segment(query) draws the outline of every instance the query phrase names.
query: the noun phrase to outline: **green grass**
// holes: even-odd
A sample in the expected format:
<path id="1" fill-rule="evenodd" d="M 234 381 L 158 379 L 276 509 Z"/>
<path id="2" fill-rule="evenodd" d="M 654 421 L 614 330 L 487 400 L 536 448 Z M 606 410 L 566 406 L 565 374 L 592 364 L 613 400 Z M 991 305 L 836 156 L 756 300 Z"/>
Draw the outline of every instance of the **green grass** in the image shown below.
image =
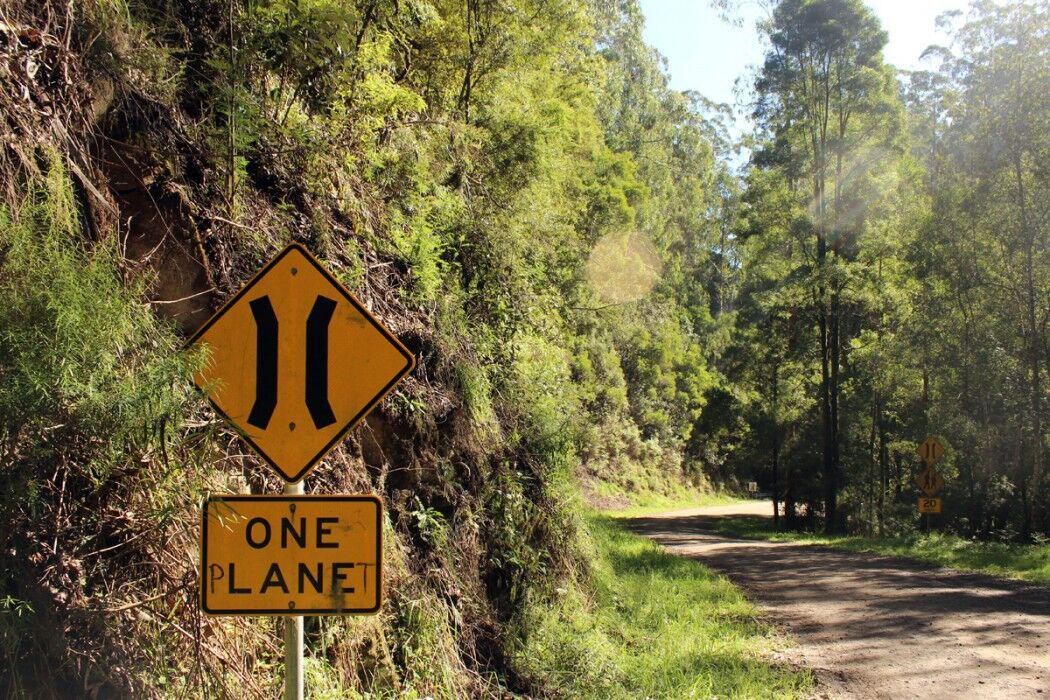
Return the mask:
<path id="1" fill-rule="evenodd" d="M 603 511 L 604 515 L 618 519 L 626 519 L 660 512 L 719 505 L 727 505 L 739 502 L 737 497 L 721 493 L 703 493 L 685 492 L 681 494 L 669 495 L 654 493 L 644 493 L 631 495 L 631 505 L 621 509 Z"/>
<path id="2" fill-rule="evenodd" d="M 666 553 L 653 542 L 627 531 L 622 524 L 607 516 L 592 514 L 587 519 L 593 546 L 593 590 L 586 594 L 579 590 L 561 590 L 559 603 L 552 608 L 535 607 L 524 621 L 527 636 L 516 660 L 525 677 L 537 679 L 546 686 L 561 689 L 568 698 L 791 698 L 805 696 L 812 683 L 811 673 L 773 662 L 771 653 L 785 642 L 772 627 L 759 619 L 757 611 L 734 585 L 698 563 Z"/>
<path id="3" fill-rule="evenodd" d="M 618 519 L 624 519 L 674 510 L 684 510 L 688 508 L 702 508 L 708 506 L 728 506 L 739 502 L 736 496 L 728 495 L 721 493 L 708 493 L 676 499 L 655 493 L 639 496 L 628 508 L 602 511 L 604 515 Z"/>
<path id="4" fill-rule="evenodd" d="M 706 506 L 731 504 L 739 501 L 737 497 L 721 492 L 713 492 L 668 479 L 665 483 L 659 483 L 656 488 L 644 485 L 627 488 L 621 484 L 594 478 L 586 484 L 597 499 L 597 509 L 610 516 L 620 518 L 627 518 L 659 512 Z M 624 504 L 621 507 L 607 507 L 616 503 Z"/>
<path id="5" fill-rule="evenodd" d="M 716 527 L 725 534 L 776 541 L 793 541 L 829 546 L 859 552 L 866 552 L 905 557 L 935 563 L 959 570 L 980 572 L 1050 586 L 1050 544 L 1021 545 L 998 542 L 974 541 L 943 533 L 917 534 L 906 537 L 882 538 L 859 536 L 840 536 L 828 537 L 820 534 L 778 531 L 773 530 L 770 519 L 743 516 L 720 520 Z"/>

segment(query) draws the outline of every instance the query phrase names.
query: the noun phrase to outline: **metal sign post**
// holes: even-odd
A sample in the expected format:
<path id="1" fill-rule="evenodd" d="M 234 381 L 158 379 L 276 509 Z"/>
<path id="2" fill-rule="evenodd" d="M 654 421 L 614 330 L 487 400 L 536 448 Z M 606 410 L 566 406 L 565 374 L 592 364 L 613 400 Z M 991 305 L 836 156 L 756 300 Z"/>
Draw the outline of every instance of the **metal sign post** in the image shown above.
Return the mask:
<path id="1" fill-rule="evenodd" d="M 382 501 L 375 495 L 304 495 L 302 479 L 415 367 L 415 356 L 301 244 L 290 244 L 272 260 L 198 330 L 186 345 L 207 347 L 207 361 L 194 376 L 194 382 L 205 393 L 219 415 L 227 420 L 253 450 L 285 480 L 284 495 L 242 495 L 212 496 L 203 504 L 200 608 L 210 615 L 283 615 L 285 651 L 285 700 L 301 700 L 304 696 L 304 614 L 376 614 L 382 606 Z"/>
<path id="2" fill-rule="evenodd" d="M 304 650 L 304 616 L 288 616 L 285 621 L 284 641 L 285 645 L 285 700 L 302 700 L 304 696 L 304 677 L 303 672 Z M 303 480 L 295 483 L 285 483 L 284 494 L 295 495 L 302 495 L 304 491 Z"/>
<path id="3" fill-rule="evenodd" d="M 918 505 L 918 511 L 921 515 L 923 531 L 928 533 L 930 529 L 930 515 L 941 513 L 941 500 L 934 497 L 945 486 L 943 478 L 933 465 L 945 455 L 945 449 L 938 439 L 932 435 L 927 437 L 925 441 L 917 446 L 916 452 L 927 465 L 926 469 L 916 478 L 916 484 L 925 495 L 925 498 L 920 498 Z"/>

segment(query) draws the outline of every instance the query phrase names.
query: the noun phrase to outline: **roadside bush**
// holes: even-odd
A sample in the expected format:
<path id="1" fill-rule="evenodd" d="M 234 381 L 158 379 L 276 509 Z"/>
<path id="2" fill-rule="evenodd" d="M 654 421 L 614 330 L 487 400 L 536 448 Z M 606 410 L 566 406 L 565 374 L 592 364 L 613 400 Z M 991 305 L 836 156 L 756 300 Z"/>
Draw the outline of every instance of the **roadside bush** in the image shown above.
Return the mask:
<path id="1" fill-rule="evenodd" d="M 0 635 L 7 690 L 13 694 L 50 691 L 62 695 L 63 684 L 77 675 L 75 660 L 89 669 L 84 679 L 107 685 L 106 663 L 120 656 L 119 643 L 108 636 L 106 617 L 84 613 L 127 575 L 117 573 L 126 560 L 98 557 L 99 550 L 118 548 L 141 527 L 118 489 L 144 473 L 152 488 L 145 494 L 155 519 L 150 527 L 160 534 L 174 509 L 178 490 L 164 485 L 189 464 L 171 458 L 188 398 L 185 380 L 188 370 L 174 334 L 141 302 L 144 281 L 125 282 L 113 237 L 89 246 L 80 238 L 81 221 L 69 179 L 55 155 L 45 177 L 36 183 L 18 209 L 0 209 L 0 475 L 3 501 L 0 510 L 0 592 L 9 612 L 0 616 Z"/>

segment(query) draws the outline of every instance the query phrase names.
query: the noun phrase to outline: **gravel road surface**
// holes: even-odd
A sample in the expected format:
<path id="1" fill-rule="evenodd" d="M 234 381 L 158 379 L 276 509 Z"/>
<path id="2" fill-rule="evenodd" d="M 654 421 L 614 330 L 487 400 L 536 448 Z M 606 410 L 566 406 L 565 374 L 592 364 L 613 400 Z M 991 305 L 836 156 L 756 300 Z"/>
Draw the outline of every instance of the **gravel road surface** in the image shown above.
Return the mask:
<path id="1" fill-rule="evenodd" d="M 844 698 L 953 698 L 1050 698 L 1050 590 L 982 575 L 954 572 L 934 565 L 897 558 L 839 551 L 817 546 L 744 540 L 719 534 L 712 529 L 718 518 L 733 515 L 772 516 L 768 501 L 672 512 L 628 520 L 633 530 L 650 537 L 673 553 L 693 558 L 726 575 L 764 610 L 770 620 L 790 633 L 798 645 L 785 651 L 786 660 L 814 669 L 820 681 L 820 694 Z"/>

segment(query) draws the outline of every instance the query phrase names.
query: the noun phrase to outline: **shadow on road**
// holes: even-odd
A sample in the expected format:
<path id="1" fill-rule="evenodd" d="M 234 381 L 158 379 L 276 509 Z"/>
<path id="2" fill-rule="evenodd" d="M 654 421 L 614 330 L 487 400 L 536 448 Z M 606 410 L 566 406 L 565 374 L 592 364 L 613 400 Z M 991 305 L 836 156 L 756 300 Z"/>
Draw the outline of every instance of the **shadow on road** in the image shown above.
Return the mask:
<path id="1" fill-rule="evenodd" d="M 953 572 L 932 564 L 898 558 L 836 550 L 821 546 L 740 539 L 715 532 L 716 521 L 732 513 L 633 518 L 626 523 L 632 530 L 655 540 L 673 553 L 693 558 L 728 576 L 798 638 L 805 652 L 814 654 L 821 664 L 852 679 L 860 697 L 948 697 L 980 688 L 990 697 L 1030 697 L 1032 692 L 1050 687 L 1050 590 L 980 574 Z M 915 684 L 928 683 L 929 695 Z"/>
<path id="2" fill-rule="evenodd" d="M 932 563 L 887 556 L 850 552 L 817 545 L 769 542 L 731 537 L 717 532 L 714 523 L 727 516 L 694 515 L 680 518 L 635 518 L 627 522 L 632 530 L 670 548 L 697 543 L 697 538 L 709 545 L 701 558 L 705 563 L 736 578 L 767 580 L 773 577 L 805 581 L 808 585 L 792 593 L 795 597 L 823 599 L 825 592 L 820 578 L 836 579 L 846 573 L 877 589 L 894 590 L 906 585 L 920 593 L 915 599 L 886 601 L 889 610 L 900 612 L 912 610 L 925 616 L 964 610 L 973 614 L 988 612 L 1016 612 L 1050 617 L 1050 589 L 981 574 L 950 571 Z M 953 590 L 951 595 L 943 595 L 946 588 Z M 761 550 L 761 556 L 755 556 L 756 549 Z M 939 595 L 926 595 L 935 590 Z"/>

